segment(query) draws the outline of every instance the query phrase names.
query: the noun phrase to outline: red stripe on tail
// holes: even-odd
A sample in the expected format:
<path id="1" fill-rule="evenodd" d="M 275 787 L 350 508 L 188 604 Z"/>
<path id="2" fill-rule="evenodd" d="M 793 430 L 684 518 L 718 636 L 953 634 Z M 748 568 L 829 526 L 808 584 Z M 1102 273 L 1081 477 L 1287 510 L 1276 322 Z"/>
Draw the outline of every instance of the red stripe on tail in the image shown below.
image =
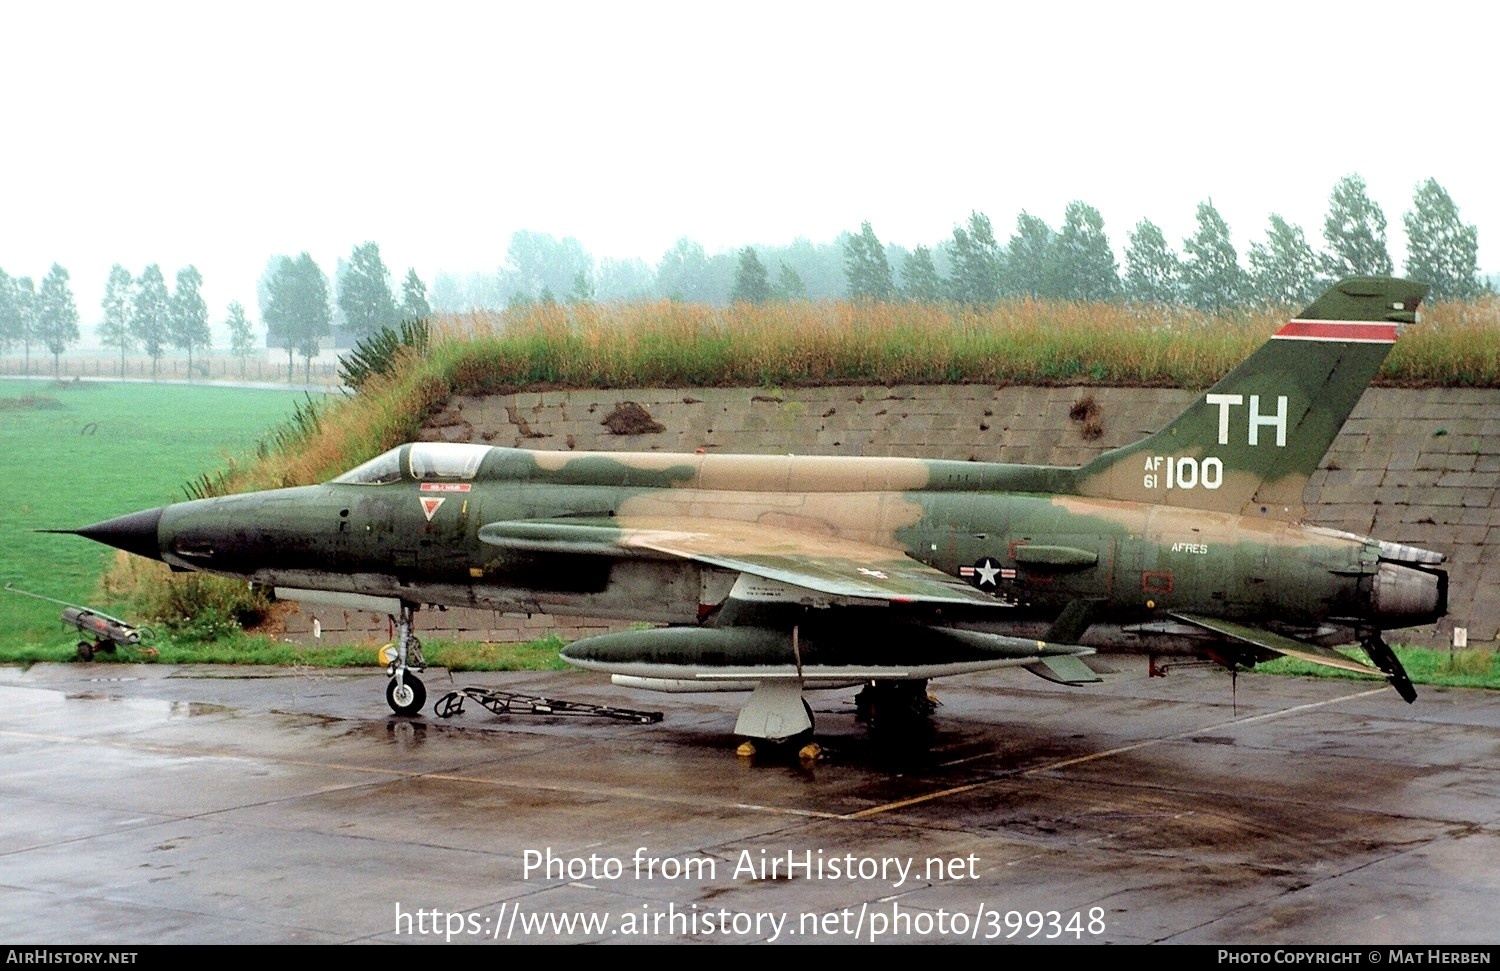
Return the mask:
<path id="1" fill-rule="evenodd" d="M 1306 320 L 1294 320 L 1285 324 L 1273 337 L 1280 338 L 1311 340 L 1393 343 L 1398 335 L 1396 323 L 1380 322 Z"/>

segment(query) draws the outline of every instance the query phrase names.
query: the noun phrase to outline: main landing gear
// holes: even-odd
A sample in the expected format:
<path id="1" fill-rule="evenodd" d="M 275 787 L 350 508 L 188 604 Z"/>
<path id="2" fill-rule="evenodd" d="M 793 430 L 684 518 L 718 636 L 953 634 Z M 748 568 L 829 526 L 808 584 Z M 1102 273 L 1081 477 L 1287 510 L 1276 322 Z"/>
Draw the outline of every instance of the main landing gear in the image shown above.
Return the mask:
<path id="1" fill-rule="evenodd" d="M 927 721 L 939 704 L 928 692 L 927 679 L 909 680 L 877 680 L 867 683 L 855 698 L 857 720 L 879 731 L 908 730 Z"/>
<path id="2" fill-rule="evenodd" d="M 788 679 L 760 681 L 741 711 L 734 731 L 746 739 L 737 750 L 739 757 L 754 757 L 764 750 L 795 750 L 802 763 L 816 761 L 822 754 L 822 747 L 815 739 L 815 722 L 812 710 L 803 697 L 801 681 Z M 929 694 L 927 679 L 880 679 L 867 682 L 855 698 L 856 720 L 867 725 L 873 736 L 889 742 L 924 744 L 929 735 L 931 716 L 940 703 Z"/>
<path id="3" fill-rule="evenodd" d="M 814 720 L 812 709 L 802 696 L 802 683 L 798 680 L 767 680 L 759 683 L 742 709 L 736 724 L 735 733 L 746 737 L 736 752 L 742 758 L 753 758 L 761 745 L 776 747 L 796 745 L 799 759 L 805 762 L 816 761 L 823 749 L 813 740 Z"/>
<path id="4" fill-rule="evenodd" d="M 410 717 L 420 714 L 426 700 L 426 690 L 422 681 L 413 672 L 426 670 L 419 640 L 413 633 L 413 617 L 416 607 L 402 602 L 399 617 L 391 617 L 397 628 L 397 637 L 390 650 L 394 655 L 389 662 L 386 673 L 391 677 L 386 690 L 386 699 L 392 710 L 398 715 Z"/>

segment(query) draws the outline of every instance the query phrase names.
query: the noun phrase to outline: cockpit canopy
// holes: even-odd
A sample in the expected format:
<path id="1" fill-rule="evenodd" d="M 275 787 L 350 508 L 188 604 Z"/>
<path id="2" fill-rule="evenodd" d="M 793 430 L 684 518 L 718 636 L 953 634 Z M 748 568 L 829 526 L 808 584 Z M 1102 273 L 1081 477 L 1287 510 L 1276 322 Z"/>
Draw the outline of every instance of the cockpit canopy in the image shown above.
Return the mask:
<path id="1" fill-rule="evenodd" d="M 425 442 L 399 446 L 331 480 L 335 483 L 376 485 L 399 481 L 408 477 L 417 481 L 440 480 L 472 480 L 477 474 L 481 462 L 492 448 L 486 444 Z"/>

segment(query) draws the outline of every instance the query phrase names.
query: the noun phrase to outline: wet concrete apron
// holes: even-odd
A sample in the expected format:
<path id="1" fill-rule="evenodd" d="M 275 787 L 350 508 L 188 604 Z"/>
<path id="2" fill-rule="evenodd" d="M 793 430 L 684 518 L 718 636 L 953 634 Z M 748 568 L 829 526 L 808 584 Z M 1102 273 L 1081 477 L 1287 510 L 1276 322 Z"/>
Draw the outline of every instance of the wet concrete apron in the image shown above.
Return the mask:
<path id="1" fill-rule="evenodd" d="M 942 706 L 926 730 L 881 735 L 855 723 L 851 691 L 812 696 L 824 759 L 803 765 L 790 752 L 735 758 L 735 696 L 639 696 L 580 673 L 455 676 L 454 682 L 666 712 L 658 725 L 469 712 L 451 720 L 389 718 L 381 674 L 76 663 L 0 671 L 1 937 L 31 943 L 295 942 L 1052 940 L 1056 942 L 1331 943 L 1493 943 L 1492 903 L 1500 883 L 1500 706 L 1489 693 L 1428 690 L 1410 707 L 1376 683 L 1176 672 L 1160 681 L 1130 671 L 1092 689 L 1053 688 L 1019 671 L 936 682 Z M 430 673 L 433 698 L 449 688 L 446 672 Z"/>

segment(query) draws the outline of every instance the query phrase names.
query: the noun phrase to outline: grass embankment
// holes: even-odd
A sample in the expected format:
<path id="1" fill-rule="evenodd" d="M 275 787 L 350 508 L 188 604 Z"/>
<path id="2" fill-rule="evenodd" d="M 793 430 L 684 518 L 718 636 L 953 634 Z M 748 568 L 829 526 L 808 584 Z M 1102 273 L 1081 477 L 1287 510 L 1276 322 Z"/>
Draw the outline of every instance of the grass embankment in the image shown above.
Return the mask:
<path id="1" fill-rule="evenodd" d="M 453 395 L 539 387 L 743 386 L 878 383 L 1086 384 L 1207 387 L 1255 349 L 1289 316 L 1286 312 L 1233 313 L 1215 317 L 1186 310 L 1014 301 L 983 310 L 915 304 L 796 303 L 722 308 L 670 303 L 627 305 L 534 305 L 499 314 L 456 315 L 438 321 L 436 338 L 425 357 L 406 360 L 387 377 L 374 379 L 359 396 L 332 400 L 261 440 L 258 459 L 250 464 L 226 462 L 215 431 L 187 435 L 219 453 L 220 474 L 202 477 L 215 456 L 180 448 L 171 486 L 198 475 L 202 490 L 214 493 L 305 484 L 324 480 L 415 436 L 424 418 Z M 1500 387 L 1500 298 L 1461 304 L 1441 304 L 1424 311 L 1424 323 L 1404 334 L 1377 379 L 1386 384 Z M 155 496 L 116 500 L 96 512 L 65 505 L 68 515 L 52 523 L 71 525 L 170 500 L 158 482 Z M 18 488 L 44 484 L 49 493 L 71 477 L 56 467 L 36 470 Z M 240 413 L 237 425 L 249 440 L 265 426 Z M 1447 654 L 1415 651 L 1406 662 L 1417 668 L 1416 654 L 1430 653 L 1439 667 Z M 76 463 L 73 478 L 94 474 L 90 463 Z M 127 455 L 123 467 L 141 469 L 139 456 Z M 200 410 L 176 406 L 173 417 Z"/>
<path id="2" fill-rule="evenodd" d="M 262 488 L 323 481 L 415 435 L 423 419 L 452 396 L 529 388 L 614 387 L 803 386 L 822 384 L 1086 384 L 1207 388 L 1262 343 L 1288 318 L 1288 311 L 1235 312 L 1216 317 L 1187 310 L 1013 300 L 981 311 L 948 305 L 793 303 L 723 308 L 678 303 L 531 305 L 500 314 L 478 313 L 439 318 L 435 338 L 425 359 L 408 361 L 389 378 L 374 379 L 362 394 L 338 403 L 319 428 L 234 479 L 229 488 Z M 1397 344 L 1377 380 L 1388 385 L 1500 387 L 1500 297 L 1467 303 L 1435 305 Z"/>

